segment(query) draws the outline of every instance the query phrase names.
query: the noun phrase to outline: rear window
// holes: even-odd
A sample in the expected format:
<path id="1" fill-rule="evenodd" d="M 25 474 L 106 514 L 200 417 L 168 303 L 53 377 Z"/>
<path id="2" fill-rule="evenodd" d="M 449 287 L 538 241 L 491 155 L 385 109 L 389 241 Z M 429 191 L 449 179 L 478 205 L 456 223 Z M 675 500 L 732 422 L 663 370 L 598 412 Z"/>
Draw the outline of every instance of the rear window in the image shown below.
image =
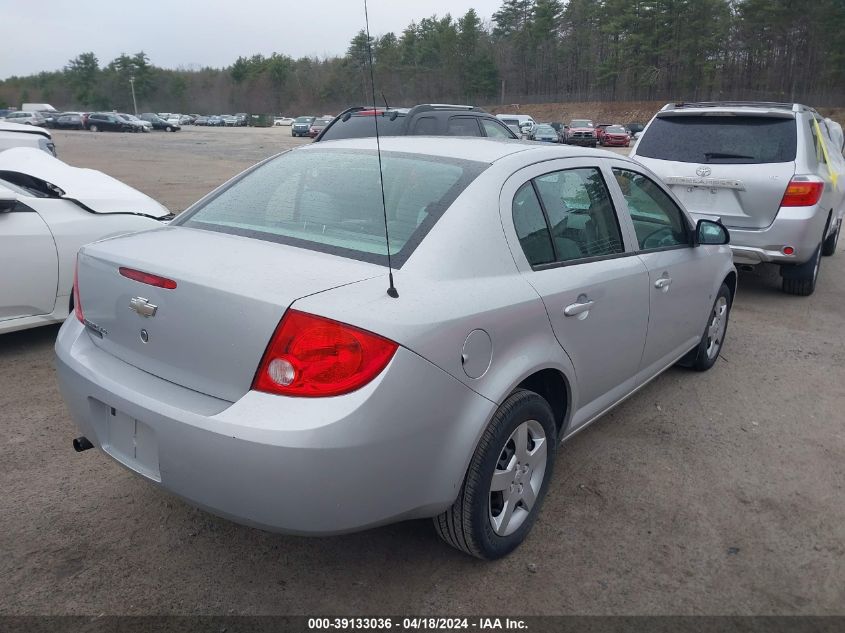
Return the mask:
<path id="1" fill-rule="evenodd" d="M 640 140 L 636 150 L 637 156 L 690 163 L 745 164 L 780 163 L 794 161 L 796 156 L 796 124 L 794 118 L 742 116 L 658 116 L 651 124 Z"/>
<path id="2" fill-rule="evenodd" d="M 332 125 L 326 129 L 320 140 L 334 140 L 350 138 L 363 138 L 376 137 L 376 118 L 378 118 L 378 131 L 380 136 L 395 136 L 403 134 L 403 128 L 406 116 L 402 114 L 395 116 L 391 114 L 367 115 L 353 115 L 345 121 L 341 117 Z"/>
<path id="3" fill-rule="evenodd" d="M 173 224 L 252 237 L 387 265 L 387 252 L 379 175 L 379 158 L 375 151 L 336 149 L 308 149 L 289 152 L 258 166 L 201 206 L 178 217 Z M 403 264 L 454 200 L 488 165 L 483 163 L 394 152 L 382 152 L 381 157 L 392 263 L 398 268 Z"/>

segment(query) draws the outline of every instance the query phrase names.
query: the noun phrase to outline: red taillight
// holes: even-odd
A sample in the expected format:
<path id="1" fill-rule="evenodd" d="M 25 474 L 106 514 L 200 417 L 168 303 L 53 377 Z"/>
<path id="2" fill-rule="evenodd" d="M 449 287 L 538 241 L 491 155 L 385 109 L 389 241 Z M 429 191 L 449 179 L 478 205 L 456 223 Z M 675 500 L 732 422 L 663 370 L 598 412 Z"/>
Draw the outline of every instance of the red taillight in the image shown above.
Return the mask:
<path id="1" fill-rule="evenodd" d="M 74 274 L 73 291 L 74 312 L 76 317 L 80 322 L 84 323 L 84 316 L 79 291 L 78 268 L 78 255 L 77 257 Z"/>
<path id="2" fill-rule="evenodd" d="M 356 390 L 367 384 L 381 372 L 392 358 L 398 346 L 393 342 L 370 332 L 325 318 L 289 309 L 278 326 L 264 354 L 253 382 L 252 388 L 259 391 L 292 396 L 313 397 L 337 396 Z"/>
<path id="3" fill-rule="evenodd" d="M 124 267 L 119 267 L 119 273 L 125 277 L 146 284 L 167 289 L 174 289 L 178 286 L 175 281 L 156 275 Z"/>
<path id="4" fill-rule="evenodd" d="M 785 192 L 780 206 L 785 207 L 790 207 L 811 206 L 816 204 L 821 198 L 824 188 L 824 183 L 815 181 L 801 181 L 793 179 L 788 185 Z"/>

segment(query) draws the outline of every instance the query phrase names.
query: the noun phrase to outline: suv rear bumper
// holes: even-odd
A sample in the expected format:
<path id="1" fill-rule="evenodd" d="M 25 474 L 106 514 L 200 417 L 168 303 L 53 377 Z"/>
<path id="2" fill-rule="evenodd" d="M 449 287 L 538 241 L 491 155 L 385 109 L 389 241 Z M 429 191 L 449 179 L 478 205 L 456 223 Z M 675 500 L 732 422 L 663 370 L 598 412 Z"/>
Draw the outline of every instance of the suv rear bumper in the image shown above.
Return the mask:
<path id="1" fill-rule="evenodd" d="M 782 207 L 771 225 L 763 229 L 753 229 L 727 226 L 730 233 L 730 243 L 735 263 L 753 265 L 763 263 L 792 264 L 800 264 L 810 260 L 822 240 L 827 220 L 827 213 L 817 206 L 811 207 Z M 792 254 L 788 255 L 782 251 L 788 246 L 793 248 Z"/>

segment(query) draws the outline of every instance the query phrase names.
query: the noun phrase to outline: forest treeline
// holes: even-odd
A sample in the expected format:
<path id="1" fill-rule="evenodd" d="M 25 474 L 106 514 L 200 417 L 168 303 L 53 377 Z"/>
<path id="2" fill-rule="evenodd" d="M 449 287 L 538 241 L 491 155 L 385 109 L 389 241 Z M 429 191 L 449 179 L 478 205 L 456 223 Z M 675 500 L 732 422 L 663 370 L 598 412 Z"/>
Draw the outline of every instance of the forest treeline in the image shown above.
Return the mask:
<path id="1" fill-rule="evenodd" d="M 845 100 L 845 0 L 567 0 L 506 0 L 487 23 L 472 9 L 462 16 L 432 16 L 410 23 L 402 32 L 381 34 L 369 40 L 363 30 L 352 37 L 345 55 L 321 59 L 306 57 L 295 59 L 283 53 L 239 57 L 227 68 L 171 69 L 157 67 L 144 52 L 124 54 L 104 64 L 93 52 L 80 53 L 60 70 L 0 81 L 0 105 L 18 106 L 23 102 L 48 102 L 63 109 L 133 109 L 130 81 L 133 77 L 139 111 L 290 113 L 336 111 L 348 105 L 370 103 L 368 42 L 372 49 L 377 97 L 396 105 L 452 101 L 486 104 L 591 101 L 744 99 L 797 100 L 817 105 L 841 105 Z"/>

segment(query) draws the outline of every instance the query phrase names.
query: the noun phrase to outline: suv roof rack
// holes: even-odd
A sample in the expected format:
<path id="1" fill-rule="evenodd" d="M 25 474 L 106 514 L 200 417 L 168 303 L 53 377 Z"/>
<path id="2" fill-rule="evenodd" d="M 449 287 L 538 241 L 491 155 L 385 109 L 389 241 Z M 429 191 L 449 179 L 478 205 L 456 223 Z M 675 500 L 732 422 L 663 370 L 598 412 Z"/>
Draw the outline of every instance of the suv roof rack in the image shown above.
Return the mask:
<path id="1" fill-rule="evenodd" d="M 441 110 L 457 110 L 479 112 L 486 112 L 485 110 L 479 107 L 471 105 L 441 104 L 420 104 L 413 107 L 408 113 L 412 115 L 421 112 Z"/>
<path id="2" fill-rule="evenodd" d="M 714 101 L 710 102 L 680 102 L 670 103 L 662 108 L 662 111 L 689 108 L 730 107 L 757 107 L 777 109 L 786 109 L 794 112 L 807 111 L 812 111 L 812 108 L 798 103 L 755 101 Z"/>

